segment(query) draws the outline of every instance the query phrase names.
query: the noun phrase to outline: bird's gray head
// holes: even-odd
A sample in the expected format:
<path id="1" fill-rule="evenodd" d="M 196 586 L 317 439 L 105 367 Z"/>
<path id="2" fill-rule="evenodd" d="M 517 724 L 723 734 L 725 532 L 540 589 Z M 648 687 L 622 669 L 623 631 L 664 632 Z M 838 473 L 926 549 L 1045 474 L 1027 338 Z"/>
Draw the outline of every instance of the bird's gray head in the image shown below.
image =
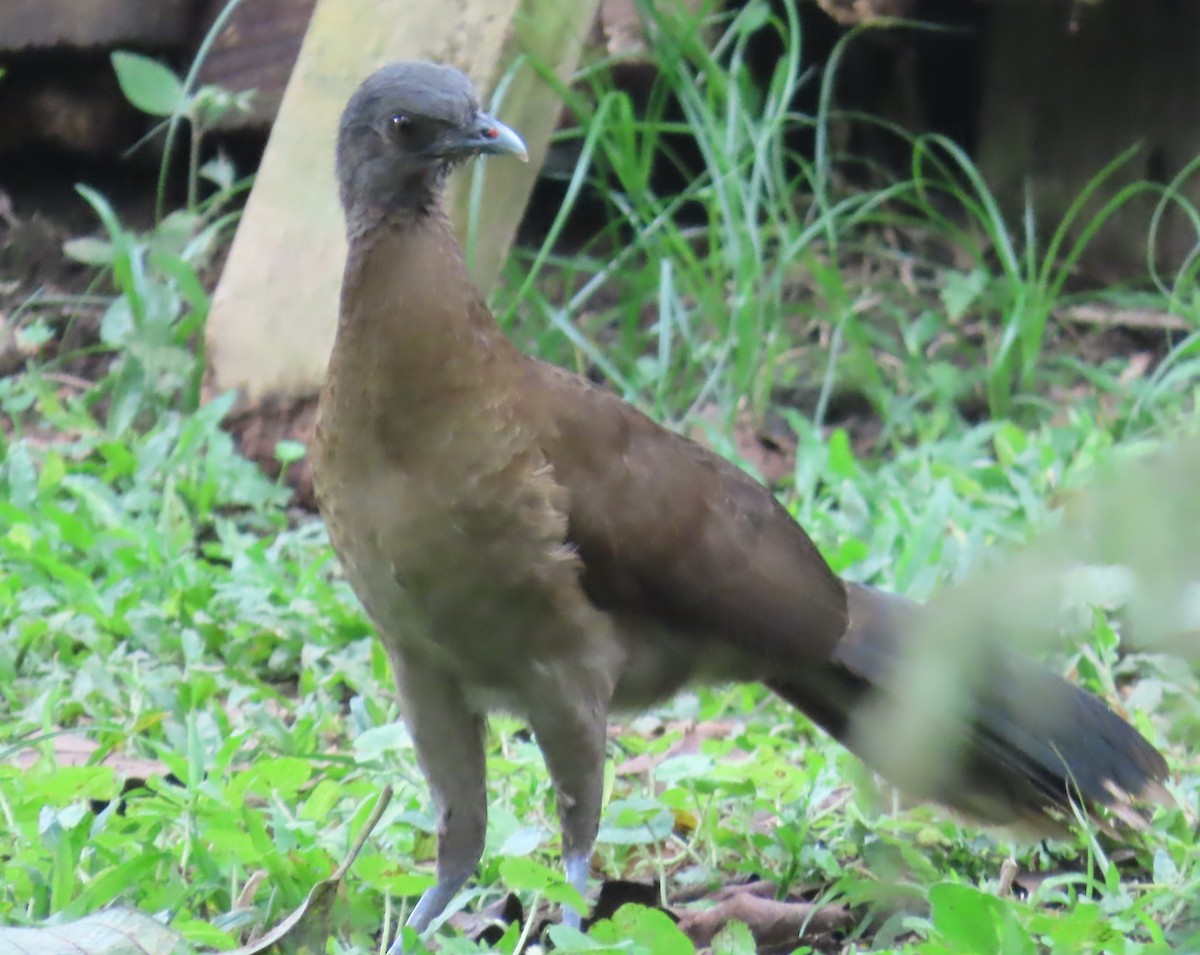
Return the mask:
<path id="1" fill-rule="evenodd" d="M 374 210 L 422 215 L 434 206 L 447 170 L 457 163 L 480 153 L 509 154 L 527 159 L 524 143 L 514 131 L 481 110 L 469 79 L 456 69 L 425 62 L 398 62 L 382 68 L 369 76 L 352 95 L 343 113 L 338 134 L 336 167 L 342 203 L 350 220 Z"/>

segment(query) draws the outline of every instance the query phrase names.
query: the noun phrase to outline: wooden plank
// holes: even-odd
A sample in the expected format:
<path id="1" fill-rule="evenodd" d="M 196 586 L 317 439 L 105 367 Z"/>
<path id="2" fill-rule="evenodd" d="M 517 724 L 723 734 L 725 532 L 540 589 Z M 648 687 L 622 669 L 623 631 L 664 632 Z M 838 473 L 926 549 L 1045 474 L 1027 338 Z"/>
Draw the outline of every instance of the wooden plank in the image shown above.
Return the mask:
<path id="1" fill-rule="evenodd" d="M 1082 8 L 1068 0 L 1011 0 L 994 5 L 988 41 L 978 163 L 1016 228 L 1025 205 L 1028 183 L 1042 230 L 1053 229 L 1088 182 L 1123 151 L 1140 142 L 1141 152 L 1112 178 L 1089 210 L 1093 213 L 1105 199 L 1134 181 L 1168 182 L 1200 152 L 1200 124 L 1195 123 L 1196 93 L 1200 88 L 1200 4 L 1160 0 L 1109 0 Z M 1094 271 L 1117 276 L 1144 272 L 1148 229 L 1157 196 L 1124 205 L 1092 243 L 1084 263 Z M 1195 245 L 1195 234 L 1184 216 L 1171 214 L 1163 221 L 1158 249 L 1162 264 L 1179 263 Z M 1183 192 L 1194 203 L 1200 201 L 1200 182 L 1194 175 Z"/>
<path id="2" fill-rule="evenodd" d="M 111 65 L 104 59 L 80 57 L 78 62 L 57 62 L 52 69 L 40 68 L 27 59 L 8 69 L 0 83 L 0 157 L 27 149 L 42 150 L 47 148 L 94 156 L 120 157 L 146 130 L 146 118 L 129 103 L 121 92 Z"/>
<path id="3" fill-rule="evenodd" d="M 62 46 L 110 46 L 114 45 L 165 46 L 179 45 L 189 39 L 194 20 L 194 0 L 1 0 L 0 5 L 0 51 L 7 52 L 30 48 Z"/>
<path id="4" fill-rule="evenodd" d="M 270 394 L 302 396 L 317 390 L 335 331 L 337 295 L 346 246 L 332 171 L 333 147 L 338 116 L 354 86 L 373 69 L 392 60 L 422 58 L 453 64 L 465 70 L 483 91 L 493 90 L 521 53 L 549 65 L 561 78 L 571 75 L 598 0 L 418 0 L 319 0 L 284 98 L 216 295 L 208 323 L 209 384 L 214 390 L 239 389 L 251 400 Z M 495 163 L 485 171 L 488 200 L 480 210 L 473 272 L 482 289 L 490 288 L 507 251 L 559 113 L 558 99 L 526 62 L 516 67 L 500 114 L 526 137 L 531 163 Z M 462 234 L 467 180 L 460 175 L 453 184 L 453 207 Z"/>
<path id="5" fill-rule="evenodd" d="M 250 112 L 233 114 L 221 120 L 221 128 L 268 128 L 275 119 L 316 0 L 242 0 L 215 41 L 200 71 L 200 82 L 235 92 L 254 90 Z M 652 61 L 636 0 L 601 0 L 586 45 L 599 56 L 608 55 Z M 206 6 L 199 21 L 206 32 L 229 0 L 204 0 Z M 676 0 L 695 12 L 708 0 Z"/>
<path id="6" fill-rule="evenodd" d="M 903 18 L 910 17 L 919 9 L 918 0 L 816 0 L 817 4 L 833 19 L 841 25 L 849 27 L 883 18 Z"/>
<path id="7" fill-rule="evenodd" d="M 221 123 L 223 127 L 248 127 L 267 128 L 275 119 L 313 11 L 316 0 L 243 0 L 215 40 L 199 74 L 201 83 L 215 85 L 233 92 L 254 91 L 249 112 L 232 115 Z M 202 22 L 206 32 L 229 0 L 207 0 Z"/>

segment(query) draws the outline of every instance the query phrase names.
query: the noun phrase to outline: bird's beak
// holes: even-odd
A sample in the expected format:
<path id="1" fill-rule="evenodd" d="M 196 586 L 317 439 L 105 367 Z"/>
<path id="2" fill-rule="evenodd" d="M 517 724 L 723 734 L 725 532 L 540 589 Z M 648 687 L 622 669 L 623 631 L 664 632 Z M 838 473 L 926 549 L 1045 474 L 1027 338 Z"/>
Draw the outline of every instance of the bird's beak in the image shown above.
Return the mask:
<path id="1" fill-rule="evenodd" d="M 515 156 L 524 162 L 528 162 L 528 153 L 524 142 L 514 130 L 488 114 L 480 113 L 470 125 L 461 130 L 458 136 L 451 143 L 448 151 L 462 155 L 475 154 L 499 154 Z"/>

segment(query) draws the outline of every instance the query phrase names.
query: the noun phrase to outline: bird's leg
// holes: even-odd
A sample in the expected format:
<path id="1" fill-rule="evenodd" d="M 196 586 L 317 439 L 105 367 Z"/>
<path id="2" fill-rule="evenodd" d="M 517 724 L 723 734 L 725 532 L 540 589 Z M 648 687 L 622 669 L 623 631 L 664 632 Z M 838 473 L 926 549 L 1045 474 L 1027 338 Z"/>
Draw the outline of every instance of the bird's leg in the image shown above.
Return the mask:
<path id="1" fill-rule="evenodd" d="M 557 791 L 558 809 L 562 831 L 563 859 L 566 881 L 585 897 L 591 856 L 598 829 L 603 791 L 607 710 L 606 704 L 588 697 L 584 691 L 574 698 L 569 692 L 560 698 L 568 702 L 566 709 L 559 708 L 538 718 L 531 718 L 531 725 Z M 568 905 L 563 912 L 562 923 L 574 928 L 580 928 L 582 916 Z"/>
<path id="2" fill-rule="evenodd" d="M 564 870 L 567 883 L 577 890 L 582 898 L 586 898 L 587 879 L 590 865 L 590 858 L 595 839 L 594 831 L 591 840 L 586 851 L 571 853 L 564 850 Z M 582 924 L 582 914 L 578 912 L 570 905 L 563 909 L 562 918 L 563 924 L 571 928 L 580 929 Z M 563 827 L 565 843 L 566 824 Z"/>
<path id="3" fill-rule="evenodd" d="M 486 782 L 482 718 L 469 710 L 457 682 L 438 671 L 400 661 L 393 657 L 397 683 L 404 701 L 407 719 L 415 750 L 439 814 L 436 883 L 424 893 L 405 924 L 415 932 L 421 934 L 435 920 L 474 871 L 484 850 L 487 817 Z M 387 955 L 403 955 L 402 941 L 399 935 Z"/>

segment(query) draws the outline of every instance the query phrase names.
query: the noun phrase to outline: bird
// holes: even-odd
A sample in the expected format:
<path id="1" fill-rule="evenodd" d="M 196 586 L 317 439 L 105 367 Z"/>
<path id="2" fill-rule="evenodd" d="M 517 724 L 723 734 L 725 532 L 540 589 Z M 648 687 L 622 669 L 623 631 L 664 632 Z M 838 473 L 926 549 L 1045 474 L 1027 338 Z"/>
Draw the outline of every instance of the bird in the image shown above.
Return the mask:
<path id="1" fill-rule="evenodd" d="M 489 713 L 509 712 L 529 725 L 556 792 L 565 880 L 584 894 L 601 812 L 609 714 L 649 708 L 688 685 L 759 681 L 852 749 L 857 716 L 888 687 L 910 637 L 917 605 L 898 595 L 838 577 L 774 493 L 726 458 L 652 420 L 607 388 L 521 352 L 503 333 L 471 280 L 442 198 L 448 172 L 474 156 L 528 158 L 520 135 L 481 107 L 470 80 L 453 67 L 406 60 L 370 74 L 350 97 L 338 127 L 335 166 L 348 243 L 335 338 L 320 396 L 311 458 L 317 501 L 343 572 L 387 650 L 406 723 L 438 816 L 435 881 L 410 912 L 407 927 L 424 934 L 474 872 L 483 853 L 487 814 L 484 733 Z M 1168 775 L 1165 760 L 1146 739 L 1102 702 L 1032 659 L 1002 646 L 990 685 L 970 689 L 954 771 L 920 795 L 993 823 L 1045 818 L 1150 794 Z M 582 914 L 566 906 L 563 922 L 579 928 Z M 403 932 L 389 951 L 401 953 Z"/>

